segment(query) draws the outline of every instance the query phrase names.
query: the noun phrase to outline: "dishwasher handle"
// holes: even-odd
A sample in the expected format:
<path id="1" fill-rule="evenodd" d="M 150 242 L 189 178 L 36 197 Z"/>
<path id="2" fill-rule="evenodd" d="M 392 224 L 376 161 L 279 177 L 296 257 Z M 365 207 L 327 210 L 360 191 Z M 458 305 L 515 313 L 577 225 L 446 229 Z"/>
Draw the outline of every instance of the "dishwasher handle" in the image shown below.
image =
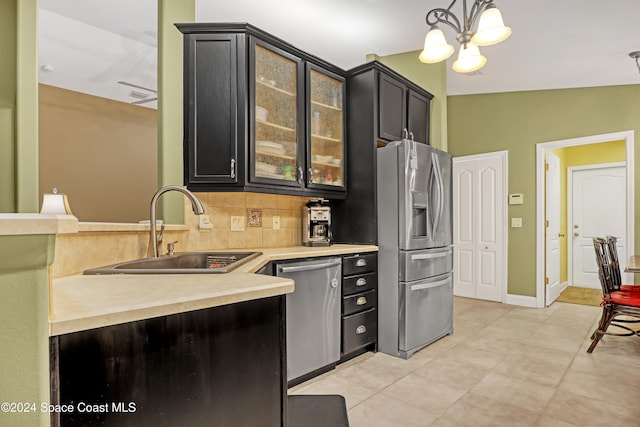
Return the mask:
<path id="1" fill-rule="evenodd" d="M 332 260 L 332 261 L 313 263 L 308 263 L 290 266 L 278 265 L 278 271 L 282 273 L 298 272 L 329 268 L 338 266 L 342 263 L 341 259 Z"/>

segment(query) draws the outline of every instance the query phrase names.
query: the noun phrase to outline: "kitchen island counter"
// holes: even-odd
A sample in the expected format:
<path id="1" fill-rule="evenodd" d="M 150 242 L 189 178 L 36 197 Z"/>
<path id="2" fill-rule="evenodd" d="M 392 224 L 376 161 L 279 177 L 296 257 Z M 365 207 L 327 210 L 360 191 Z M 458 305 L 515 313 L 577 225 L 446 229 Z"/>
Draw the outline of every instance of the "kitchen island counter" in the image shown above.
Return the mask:
<path id="1" fill-rule="evenodd" d="M 259 251 L 263 254 L 227 274 L 155 274 L 151 275 L 129 274 L 107 275 L 77 275 L 53 280 L 51 286 L 49 332 L 52 336 L 151 318 L 274 296 L 294 292 L 294 282 L 289 279 L 258 274 L 253 274 L 270 261 L 288 259 L 305 258 L 377 251 L 378 247 L 371 245 L 339 245 L 324 247 L 306 247 L 302 246 L 271 248 L 242 249 L 242 251 Z"/>

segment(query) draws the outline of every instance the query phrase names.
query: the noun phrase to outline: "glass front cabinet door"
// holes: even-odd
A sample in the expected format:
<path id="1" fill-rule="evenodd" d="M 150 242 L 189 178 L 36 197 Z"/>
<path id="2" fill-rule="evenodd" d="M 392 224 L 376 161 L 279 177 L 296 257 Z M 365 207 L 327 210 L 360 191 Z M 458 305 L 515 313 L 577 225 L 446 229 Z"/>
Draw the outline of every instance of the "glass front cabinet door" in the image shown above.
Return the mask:
<path id="1" fill-rule="evenodd" d="M 250 78 L 251 82 L 250 87 L 253 109 L 248 116 L 255 118 L 249 121 L 252 134 L 251 142 L 252 154 L 250 162 L 250 181 L 257 183 L 302 187 L 303 183 L 304 146 L 301 142 L 304 136 L 301 117 L 304 113 L 301 86 L 303 65 L 302 60 L 254 38 L 252 42 L 253 66 Z"/>
<path id="2" fill-rule="evenodd" d="M 322 188 L 326 190 L 345 190 L 345 175 L 344 171 L 345 159 L 345 152 L 344 123 L 345 119 L 344 108 L 344 78 L 307 62 L 306 82 L 307 90 L 307 115 L 308 119 L 307 134 L 307 170 L 307 186 L 311 188 Z"/>

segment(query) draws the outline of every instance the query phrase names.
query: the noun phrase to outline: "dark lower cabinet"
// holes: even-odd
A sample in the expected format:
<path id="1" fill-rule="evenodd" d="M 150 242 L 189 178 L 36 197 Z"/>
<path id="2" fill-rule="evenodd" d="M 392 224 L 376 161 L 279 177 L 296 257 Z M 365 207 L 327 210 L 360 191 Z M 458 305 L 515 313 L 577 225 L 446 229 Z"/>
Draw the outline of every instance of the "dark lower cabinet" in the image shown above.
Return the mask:
<path id="1" fill-rule="evenodd" d="M 341 361 L 346 361 L 369 350 L 376 350 L 377 336 L 377 253 L 368 253 L 343 256 L 343 270 L 341 334 Z"/>
<path id="2" fill-rule="evenodd" d="M 225 426 L 286 426 L 286 368 L 284 316 L 284 296 L 277 296 L 62 335 L 50 338 L 51 378 L 51 399 L 53 405 L 71 405 L 72 411 L 52 414 L 52 426 L 73 426 Z"/>

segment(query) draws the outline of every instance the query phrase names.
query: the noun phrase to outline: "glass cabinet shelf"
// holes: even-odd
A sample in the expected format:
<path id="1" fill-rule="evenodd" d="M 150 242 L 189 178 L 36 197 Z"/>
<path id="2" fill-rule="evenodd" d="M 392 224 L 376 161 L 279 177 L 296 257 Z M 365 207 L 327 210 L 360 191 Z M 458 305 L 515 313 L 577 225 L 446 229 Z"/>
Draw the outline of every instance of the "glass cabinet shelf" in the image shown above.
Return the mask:
<path id="1" fill-rule="evenodd" d="M 273 84 L 264 81 L 258 80 L 256 82 L 258 86 L 266 89 L 276 91 L 288 96 L 292 97 L 296 97 L 296 94 L 283 89 L 278 87 Z"/>
<path id="2" fill-rule="evenodd" d="M 342 108 L 338 106 L 335 106 L 326 104 L 316 101 L 312 101 L 311 103 L 312 105 L 336 111 L 341 113 L 342 112 Z"/>
<path id="3" fill-rule="evenodd" d="M 316 138 L 332 142 L 338 143 L 342 144 L 342 140 L 337 138 L 334 138 L 330 136 L 323 135 L 311 134 L 312 138 Z"/>
<path id="4" fill-rule="evenodd" d="M 275 128 L 281 130 L 289 132 L 296 132 L 296 129 L 284 126 L 274 123 L 266 121 L 256 119 L 256 123 Z"/>

